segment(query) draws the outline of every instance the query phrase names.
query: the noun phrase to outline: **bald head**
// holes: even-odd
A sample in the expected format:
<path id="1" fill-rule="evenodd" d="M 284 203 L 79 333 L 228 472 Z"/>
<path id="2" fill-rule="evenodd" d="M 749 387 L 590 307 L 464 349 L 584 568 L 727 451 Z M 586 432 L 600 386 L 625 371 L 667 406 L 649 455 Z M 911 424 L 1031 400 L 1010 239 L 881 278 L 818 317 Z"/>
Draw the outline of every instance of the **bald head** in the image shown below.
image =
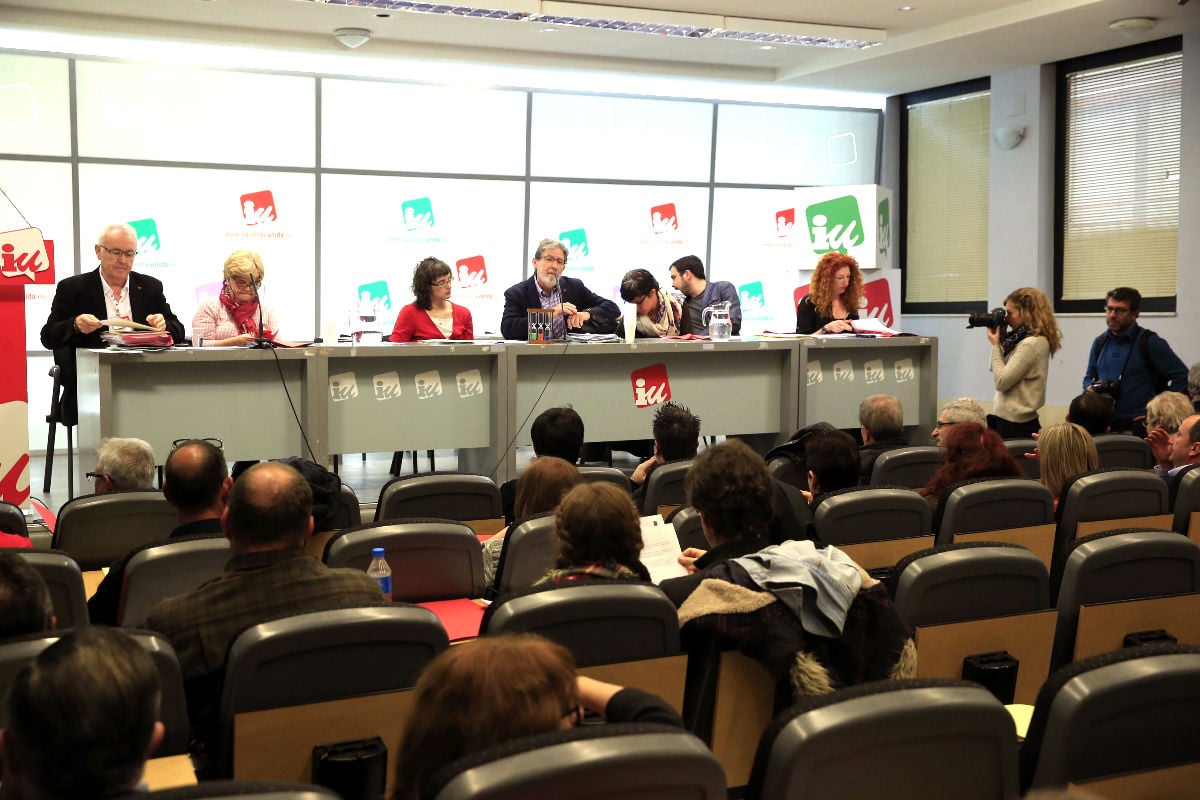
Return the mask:
<path id="1" fill-rule="evenodd" d="M 228 505 L 222 518 L 224 529 L 234 551 L 282 549 L 288 547 L 303 546 L 312 531 L 312 490 L 300 472 L 285 463 L 265 462 L 250 467 L 233 485 Z"/>
<path id="2" fill-rule="evenodd" d="M 202 440 L 192 440 L 175 449 L 168 457 L 164 470 L 163 492 L 167 500 L 179 511 L 181 518 L 201 519 L 219 517 L 224 509 L 231 483 L 223 452 L 212 444 Z"/>

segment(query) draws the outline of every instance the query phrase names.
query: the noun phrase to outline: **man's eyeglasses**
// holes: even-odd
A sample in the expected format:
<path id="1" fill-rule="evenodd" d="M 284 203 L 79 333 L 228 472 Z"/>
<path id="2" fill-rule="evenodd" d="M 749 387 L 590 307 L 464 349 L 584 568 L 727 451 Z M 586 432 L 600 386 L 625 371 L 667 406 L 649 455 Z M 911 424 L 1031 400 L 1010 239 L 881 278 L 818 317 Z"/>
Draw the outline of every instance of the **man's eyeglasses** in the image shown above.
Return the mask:
<path id="1" fill-rule="evenodd" d="M 215 447 L 219 450 L 223 450 L 223 441 L 214 437 L 207 437 L 203 438 L 186 438 L 174 440 L 172 444 L 172 452 L 180 447 L 190 443 L 199 442 L 205 442 Z"/>
<path id="2" fill-rule="evenodd" d="M 85 474 L 87 479 L 96 480 L 102 478 L 108 479 L 107 474 L 93 471 L 90 471 Z"/>
<path id="3" fill-rule="evenodd" d="M 566 261 L 565 258 L 562 258 L 550 256 L 544 256 L 540 258 L 541 261 L 552 264 L 556 264 L 561 267 L 561 266 L 565 266 Z"/>
<path id="4" fill-rule="evenodd" d="M 117 248 L 111 248 L 100 245 L 100 249 L 108 253 L 113 256 L 124 256 L 127 258 L 134 258 L 139 252 L 135 249 L 125 250 Z"/>
<path id="5" fill-rule="evenodd" d="M 437 287 L 444 288 L 450 287 L 454 282 L 453 276 L 448 276 L 440 280 L 434 281 L 433 280 L 432 285 Z"/>
<path id="6" fill-rule="evenodd" d="M 950 426 L 958 423 L 954 421 L 944 421 L 938 420 L 935 425 L 935 428 L 939 430 L 945 427 Z"/>
<path id="7" fill-rule="evenodd" d="M 1117 316 L 1122 316 L 1128 313 L 1130 313 L 1131 309 L 1124 307 L 1119 307 L 1105 306 L 1104 310 L 1106 314 Z"/>

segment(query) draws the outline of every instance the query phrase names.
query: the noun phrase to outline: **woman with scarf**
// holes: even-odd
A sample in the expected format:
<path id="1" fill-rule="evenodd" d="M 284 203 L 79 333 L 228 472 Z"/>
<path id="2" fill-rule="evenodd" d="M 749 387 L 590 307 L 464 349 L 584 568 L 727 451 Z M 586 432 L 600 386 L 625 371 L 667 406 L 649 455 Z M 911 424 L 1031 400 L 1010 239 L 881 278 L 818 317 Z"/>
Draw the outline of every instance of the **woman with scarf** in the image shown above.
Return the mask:
<path id="1" fill-rule="evenodd" d="M 988 427 L 1005 439 L 1029 437 L 1040 429 L 1038 413 L 1045 402 L 1049 359 L 1061 347 L 1061 337 L 1049 299 L 1039 289 L 1026 287 L 1015 290 L 1006 298 L 1004 304 L 1007 316 L 1003 325 L 986 329 L 992 348 L 990 367 L 996 390 L 993 403 L 993 413 L 988 415 Z"/>
<path id="2" fill-rule="evenodd" d="M 223 272 L 224 281 L 219 296 L 202 301 L 194 316 L 192 323 L 192 340 L 196 346 L 240 346 L 248 344 L 258 338 L 261 326 L 263 338 L 274 340 L 278 332 L 277 319 L 273 310 L 265 306 L 260 307 L 258 290 L 261 286 L 265 273 L 261 257 L 255 251 L 237 250 L 225 260 Z"/>
<path id="3" fill-rule="evenodd" d="M 657 338 L 686 334 L 691 331 L 687 308 L 681 297 L 672 292 L 661 289 L 659 283 L 649 271 L 644 269 L 633 269 L 626 273 L 621 283 L 620 294 L 624 301 L 635 305 L 638 316 L 635 335 L 639 338 Z"/>

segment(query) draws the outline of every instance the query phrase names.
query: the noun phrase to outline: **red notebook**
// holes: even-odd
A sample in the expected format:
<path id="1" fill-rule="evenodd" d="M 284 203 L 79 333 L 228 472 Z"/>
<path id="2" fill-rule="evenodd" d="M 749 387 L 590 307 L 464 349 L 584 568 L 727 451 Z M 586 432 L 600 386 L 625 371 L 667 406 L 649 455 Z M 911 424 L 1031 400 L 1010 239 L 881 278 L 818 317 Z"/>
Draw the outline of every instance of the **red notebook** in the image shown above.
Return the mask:
<path id="1" fill-rule="evenodd" d="M 474 600 L 462 598 L 457 599 L 419 603 L 419 605 L 433 612 L 441 622 L 451 642 L 475 638 L 478 634 L 481 621 L 485 609 Z"/>

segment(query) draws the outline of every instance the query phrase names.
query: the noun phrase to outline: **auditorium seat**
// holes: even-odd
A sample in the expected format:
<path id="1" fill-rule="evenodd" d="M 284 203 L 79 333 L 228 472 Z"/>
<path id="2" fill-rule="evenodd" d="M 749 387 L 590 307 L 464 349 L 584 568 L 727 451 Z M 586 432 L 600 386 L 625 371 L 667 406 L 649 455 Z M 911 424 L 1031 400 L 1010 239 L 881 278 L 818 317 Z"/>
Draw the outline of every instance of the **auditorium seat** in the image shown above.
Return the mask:
<path id="1" fill-rule="evenodd" d="M 222 573 L 231 556 L 229 541 L 223 534 L 208 534 L 172 539 L 144 546 L 130 554 L 126 563 L 120 600 L 117 613 L 117 623 L 124 627 L 139 627 L 144 624 L 151 610 L 165 598 L 191 591 L 206 581 Z"/>
<path id="2" fill-rule="evenodd" d="M 489 592 L 489 596 L 504 595 L 530 586 L 554 568 L 559 552 L 559 544 L 556 534 L 556 524 L 553 511 L 536 516 L 516 521 L 505 535 L 504 542 L 497 564 L 495 581 Z"/>
<path id="3" fill-rule="evenodd" d="M 487 748 L 449 764 L 431 776 L 429 792 L 421 794 L 424 800 L 517 800 L 523 798 L 569 797 L 573 800 L 612 800 L 616 798 L 661 798 L 669 800 L 726 800 L 725 780 L 720 766 L 702 742 L 684 731 L 664 725 L 623 723 L 602 725 L 588 725 L 526 737 Z"/>
<path id="4" fill-rule="evenodd" d="M 1148 470 L 1154 466 L 1155 460 L 1151 447 L 1143 438 L 1126 434 L 1101 434 L 1093 437 L 1099 458 L 1100 468 L 1116 468 L 1121 467 Z"/>
<path id="5" fill-rule="evenodd" d="M 681 549 L 686 549 L 690 547 L 707 550 L 711 547 L 705 538 L 701 524 L 699 512 L 692 506 L 682 506 L 674 512 L 667 519 L 674 527 Z"/>
<path id="6" fill-rule="evenodd" d="M 16 553 L 37 570 L 47 584 L 56 618 L 57 629 L 61 631 L 89 624 L 86 593 L 81 571 L 77 563 L 66 553 L 51 550 L 45 551 L 17 550 Z"/>
<path id="7" fill-rule="evenodd" d="M 1050 524 L 1054 523 L 1054 497 L 1046 487 L 1033 480 L 1017 478 L 981 478 L 952 484 L 943 491 L 933 517 L 932 526 L 938 544 L 948 544 L 954 541 L 957 534 L 972 533 Z"/>
<path id="8" fill-rule="evenodd" d="M 813 503 L 813 523 L 819 541 L 825 545 L 841 546 L 869 542 L 927 536 L 931 534 L 931 512 L 926 499 L 911 489 L 900 486 L 879 486 L 873 485 L 847 488 L 819 495 Z"/>
<path id="9" fill-rule="evenodd" d="M 1027 458 L 1025 454 L 1034 452 L 1037 446 L 1037 440 L 1030 438 L 1020 438 L 1018 439 L 1006 439 L 1004 443 L 1006 448 L 1018 466 L 1028 478 L 1036 480 L 1040 478 L 1040 460 Z"/>
<path id="10" fill-rule="evenodd" d="M 29 538 L 29 533 L 26 519 L 20 507 L 5 501 L 0 501 L 0 531 Z"/>
<path id="11" fill-rule="evenodd" d="M 1071 784 L 1102 797 L 1140 798 L 1193 796 L 1200 757 L 1200 730 L 1195 723 L 1200 712 L 1200 647 L 1172 644 L 1153 644 L 1105 653 L 1066 666 L 1053 674 L 1040 691 L 1020 755 L 1022 789 L 1061 789 Z"/>
<path id="12" fill-rule="evenodd" d="M 451 519 L 468 522 L 504 518 L 498 486 L 487 476 L 460 473 L 441 472 L 389 480 L 381 490 L 375 511 L 374 522 L 381 522 L 410 517 Z"/>
<path id="13" fill-rule="evenodd" d="M 627 493 L 632 493 L 632 485 L 627 475 L 618 468 L 604 466 L 584 465 L 578 467 L 582 480 L 586 482 L 598 481 L 611 483 L 621 488 Z"/>
<path id="14" fill-rule="evenodd" d="M 1172 528 L 1178 532 L 1200 540 L 1200 520 L 1195 517 L 1200 514 L 1200 463 L 1189 467 L 1175 476 L 1175 480 L 1170 487 L 1170 499 L 1173 516 Z"/>
<path id="15" fill-rule="evenodd" d="M 750 800 L 782 800 L 786 798 L 853 798 L 886 797 L 890 800 L 976 800 L 983 797 L 1004 800 L 1018 799 L 1017 739 L 1012 718 L 1001 703 L 980 686 L 962 681 L 930 679 L 907 679 L 865 684 L 806 699 L 778 715 L 761 737 L 746 797 Z"/>
<path id="16" fill-rule="evenodd" d="M 937 446 L 915 445 L 890 450 L 880 454 L 876 460 L 871 475 L 871 486 L 902 486 L 915 489 L 925 486 L 941 463 L 941 448 Z"/>
<path id="17" fill-rule="evenodd" d="M 687 503 L 684 481 L 691 464 L 690 460 L 670 462 L 663 464 L 654 469 L 647 480 L 641 508 L 641 515 L 646 516 L 658 513 L 660 508 L 666 506 L 681 506 Z"/>
<path id="18" fill-rule="evenodd" d="M 341 796 L 334 791 L 310 784 L 284 782 L 219 780 L 153 791 L 138 796 L 146 800 L 309 800 L 341 800 Z"/>
<path id="19" fill-rule="evenodd" d="M 81 570 L 103 569 L 141 545 L 166 539 L 179 522 L 177 512 L 159 491 L 145 490 L 86 495 L 70 500 L 60 509 L 53 539 L 53 548 L 67 553 L 79 563 Z"/>
<path id="20" fill-rule="evenodd" d="M 482 596 L 485 588 L 481 546 L 473 530 L 465 522 L 432 518 L 407 518 L 401 521 L 385 522 L 358 526 L 335 534 L 326 545 L 324 560 L 330 567 L 347 567 L 365 571 L 371 562 L 373 548 L 382 547 L 392 572 L 392 599 L 398 601 L 423 602 L 457 598 L 477 598 Z"/>
<path id="21" fill-rule="evenodd" d="M 1169 512 L 1167 482 L 1150 472 L 1126 468 L 1097 469 L 1067 481 L 1062 490 L 1056 514 L 1055 555 L 1063 554 L 1073 539 L 1100 531 L 1137 526 L 1170 528 L 1172 521 Z"/>

